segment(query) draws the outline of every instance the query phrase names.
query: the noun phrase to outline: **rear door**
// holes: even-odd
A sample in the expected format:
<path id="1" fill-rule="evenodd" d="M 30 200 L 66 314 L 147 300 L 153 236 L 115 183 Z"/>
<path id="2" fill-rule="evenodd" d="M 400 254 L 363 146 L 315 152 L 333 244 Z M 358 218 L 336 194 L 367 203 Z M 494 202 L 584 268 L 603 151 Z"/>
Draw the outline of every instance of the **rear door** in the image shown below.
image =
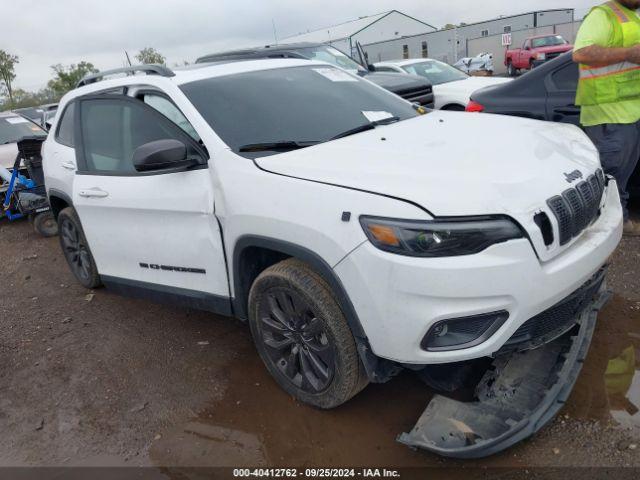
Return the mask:
<path id="1" fill-rule="evenodd" d="M 558 64 L 557 68 L 547 74 L 545 80 L 545 84 L 547 91 L 546 112 L 546 116 L 548 120 L 556 122 L 568 123 L 580 126 L 580 107 L 575 105 L 576 92 L 577 88 L 579 72 L 578 65 L 569 59 L 568 61 Z"/>
<path id="2" fill-rule="evenodd" d="M 219 226 L 214 215 L 214 195 L 208 164 L 182 171 L 164 170 L 140 173 L 133 167 L 132 156 L 137 147 L 156 140 L 175 139 L 187 145 L 189 154 L 207 161 L 206 152 L 186 131 L 186 126 L 178 126 L 164 115 L 139 100 L 122 95 L 102 95 L 80 99 L 77 105 L 79 112 L 76 128 L 76 137 L 81 139 L 77 147 L 78 169 L 74 179 L 73 200 L 103 281 L 128 289 L 155 292 L 158 296 L 184 300 L 188 304 L 201 308 L 218 311 L 228 310 L 229 294 L 225 262 Z"/>

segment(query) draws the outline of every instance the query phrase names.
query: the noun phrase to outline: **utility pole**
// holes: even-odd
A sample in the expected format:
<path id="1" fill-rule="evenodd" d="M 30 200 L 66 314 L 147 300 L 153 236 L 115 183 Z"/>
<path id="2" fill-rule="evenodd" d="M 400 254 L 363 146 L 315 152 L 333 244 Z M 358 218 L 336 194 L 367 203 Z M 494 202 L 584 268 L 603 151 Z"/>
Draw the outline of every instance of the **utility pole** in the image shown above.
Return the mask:
<path id="1" fill-rule="evenodd" d="M 278 40 L 277 31 L 275 23 L 275 21 L 272 17 L 272 23 L 274 38 L 275 41 L 275 45 L 278 45 Z"/>

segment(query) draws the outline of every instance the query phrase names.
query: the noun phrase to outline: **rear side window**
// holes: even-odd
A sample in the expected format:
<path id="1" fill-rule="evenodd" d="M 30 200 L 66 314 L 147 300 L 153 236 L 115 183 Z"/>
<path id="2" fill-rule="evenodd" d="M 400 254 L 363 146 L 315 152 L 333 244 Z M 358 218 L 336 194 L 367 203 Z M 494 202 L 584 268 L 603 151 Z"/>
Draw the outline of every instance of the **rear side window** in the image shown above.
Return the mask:
<path id="1" fill-rule="evenodd" d="M 571 62 L 570 63 L 551 74 L 552 83 L 558 91 L 573 91 L 577 90 L 579 74 L 579 69 L 578 64 Z"/>
<path id="2" fill-rule="evenodd" d="M 81 110 L 84 161 L 86 162 L 86 169 L 91 172 L 108 172 L 128 175 L 136 173 L 132 160 L 134 151 L 139 147 L 150 142 L 163 139 L 175 139 L 185 142 L 185 137 L 176 134 L 176 130 L 168 125 L 168 121 L 164 122 L 160 116 L 147 108 L 144 104 L 135 102 L 115 99 L 92 99 L 82 101 Z"/>
<path id="3" fill-rule="evenodd" d="M 64 111 L 59 123 L 56 134 L 56 141 L 61 144 L 71 147 L 75 147 L 74 137 L 75 101 L 74 103 L 69 104 Z"/>

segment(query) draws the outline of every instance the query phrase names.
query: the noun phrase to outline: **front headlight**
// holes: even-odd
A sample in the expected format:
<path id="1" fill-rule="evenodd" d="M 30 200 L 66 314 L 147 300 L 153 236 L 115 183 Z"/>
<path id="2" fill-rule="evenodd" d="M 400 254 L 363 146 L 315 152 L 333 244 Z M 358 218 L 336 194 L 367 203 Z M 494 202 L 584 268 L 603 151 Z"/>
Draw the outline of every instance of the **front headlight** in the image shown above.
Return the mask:
<path id="1" fill-rule="evenodd" d="M 438 257 L 457 256 L 474 254 L 482 251 L 494 244 L 524 237 L 521 228 L 511 220 L 505 217 L 494 218 L 490 217 L 480 217 L 427 221 L 414 221 L 362 216 L 360 222 L 369 240 L 378 248 L 385 251 L 407 256 L 426 257 Z"/>
<path id="2" fill-rule="evenodd" d="M 544 61 L 546 58 L 546 54 L 544 53 L 538 53 L 536 57 L 538 59 L 536 60 Z"/>

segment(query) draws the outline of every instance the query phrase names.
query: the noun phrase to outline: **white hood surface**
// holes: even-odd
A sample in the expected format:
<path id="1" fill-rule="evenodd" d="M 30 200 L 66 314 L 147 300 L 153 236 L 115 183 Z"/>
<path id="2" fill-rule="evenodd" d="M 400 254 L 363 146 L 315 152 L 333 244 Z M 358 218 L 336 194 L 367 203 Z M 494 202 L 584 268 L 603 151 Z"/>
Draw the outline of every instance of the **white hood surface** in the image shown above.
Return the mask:
<path id="1" fill-rule="evenodd" d="M 579 170 L 585 178 L 600 166 L 597 151 L 586 135 L 575 126 L 495 115 L 436 111 L 426 115 L 309 148 L 256 159 L 261 168 L 270 172 L 392 196 L 416 203 L 436 216 L 453 216 L 505 214 L 515 217 L 529 216 L 545 205 L 547 199 L 559 194 L 571 186 L 564 174 Z"/>

